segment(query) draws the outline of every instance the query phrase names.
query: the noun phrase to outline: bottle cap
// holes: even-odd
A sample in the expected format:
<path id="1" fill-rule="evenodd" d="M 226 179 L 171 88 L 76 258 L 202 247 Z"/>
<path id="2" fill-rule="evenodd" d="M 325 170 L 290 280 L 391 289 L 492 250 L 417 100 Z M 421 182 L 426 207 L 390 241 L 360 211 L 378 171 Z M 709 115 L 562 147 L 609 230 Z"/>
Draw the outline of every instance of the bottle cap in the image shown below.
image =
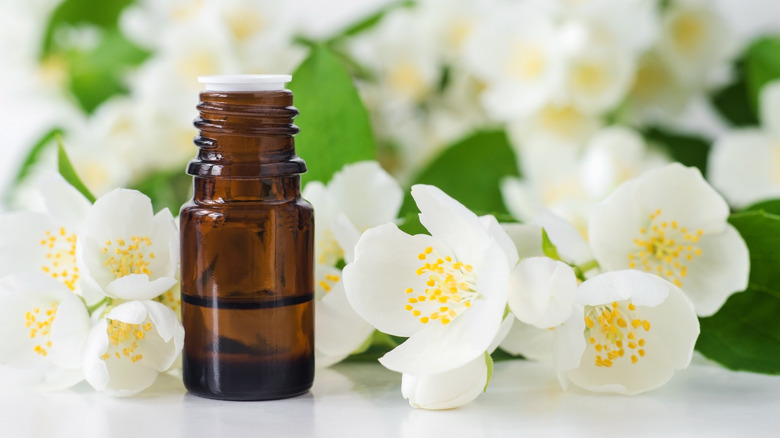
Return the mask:
<path id="1" fill-rule="evenodd" d="M 272 91 L 284 90 L 284 84 L 291 81 L 292 75 L 277 74 L 273 75 L 268 75 L 225 75 L 203 76 L 198 76 L 198 82 L 205 84 L 206 91 L 241 92 Z"/>

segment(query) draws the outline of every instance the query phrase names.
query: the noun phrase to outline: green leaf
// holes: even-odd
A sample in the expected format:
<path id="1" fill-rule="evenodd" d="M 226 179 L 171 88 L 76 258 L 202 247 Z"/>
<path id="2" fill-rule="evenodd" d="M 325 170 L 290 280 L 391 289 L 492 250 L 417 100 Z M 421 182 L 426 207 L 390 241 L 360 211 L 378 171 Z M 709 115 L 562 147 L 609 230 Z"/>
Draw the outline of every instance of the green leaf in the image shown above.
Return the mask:
<path id="1" fill-rule="evenodd" d="M 552 259 L 557 260 L 561 260 L 557 248 L 551 241 L 545 229 L 542 229 L 542 248 L 544 255 Z"/>
<path id="2" fill-rule="evenodd" d="M 707 140 L 696 136 L 685 134 L 671 132 L 657 127 L 648 129 L 644 134 L 646 138 L 649 142 L 654 142 L 665 150 L 677 161 L 687 166 L 693 166 L 699 168 L 703 175 L 706 175 L 707 161 L 711 143 Z"/>
<path id="3" fill-rule="evenodd" d="M 191 198 L 192 178 L 183 171 L 175 170 L 177 171 L 163 171 L 152 173 L 148 175 L 140 181 L 136 182 L 131 188 L 139 191 L 150 197 L 155 211 L 167 208 L 176 216 L 185 202 Z"/>
<path id="4" fill-rule="evenodd" d="M 747 85 L 743 77 L 739 77 L 737 81 L 715 92 L 711 98 L 713 106 L 718 110 L 719 114 L 734 126 L 757 126 L 759 122 L 751 102 Z M 738 65 L 737 70 L 741 69 Z"/>
<path id="5" fill-rule="evenodd" d="M 403 216 L 399 225 L 399 229 L 404 232 L 411 235 L 424 234 L 429 234 L 425 227 L 421 224 L 418 212 L 406 212 Z"/>
<path id="6" fill-rule="evenodd" d="M 485 386 L 482 392 L 486 392 L 487 388 L 488 385 L 492 378 L 494 370 L 494 364 L 493 360 L 491 356 L 488 352 L 485 352 L 484 355 L 487 368 L 487 378 Z"/>
<path id="7" fill-rule="evenodd" d="M 402 7 L 409 7 L 415 5 L 414 1 L 405 0 L 401 1 L 395 1 L 386 5 L 363 19 L 349 26 L 341 32 L 328 40 L 331 42 L 337 41 L 345 38 L 354 36 L 370 29 L 377 25 L 389 12 Z"/>
<path id="8" fill-rule="evenodd" d="M 46 28 L 43 41 L 43 54 L 45 55 L 56 49 L 55 35 L 57 30 L 67 26 L 90 25 L 105 29 L 116 29 L 119 17 L 124 8 L 133 3 L 135 0 L 109 0 L 105 1 L 81 0 L 64 0 L 52 13 Z"/>
<path id="9" fill-rule="evenodd" d="M 8 201 L 14 192 L 29 174 L 32 170 L 34 165 L 40 160 L 43 153 L 52 145 L 56 143 L 56 139 L 61 136 L 63 132 L 61 128 L 53 128 L 42 136 L 30 149 L 15 176 L 11 182 L 4 196 L 4 200 Z"/>
<path id="10" fill-rule="evenodd" d="M 771 214 L 776 215 L 780 215 L 780 199 L 769 199 L 771 200 L 762 201 L 752 205 L 744 209 L 743 211 L 760 211 Z"/>
<path id="11" fill-rule="evenodd" d="M 87 112 L 91 112 L 103 102 L 112 96 L 127 92 L 124 82 L 124 78 L 129 68 L 139 64 L 148 57 L 149 53 L 133 45 L 119 31 L 110 31 L 105 34 L 97 47 L 88 52 L 70 51 L 67 58 L 70 82 L 69 89 L 77 99 L 81 107 Z"/>
<path id="12" fill-rule="evenodd" d="M 780 276 L 777 271 L 780 266 L 780 216 L 773 215 L 760 211 L 733 214 L 729 220 L 743 236 L 750 252 L 751 269 L 749 285 L 746 291 L 732 295 L 718 312 L 713 316 L 701 319 L 701 333 L 696 346 L 697 350 L 709 358 L 720 363 L 728 368 L 770 374 L 780 374 L 780 290 Z"/>
<path id="13" fill-rule="evenodd" d="M 430 184 L 438 187 L 473 211 L 501 214 L 507 214 L 498 185 L 503 177 L 519 175 L 515 155 L 504 131 L 482 131 L 474 133 L 446 149 L 415 177 L 414 184 Z M 408 191 L 401 209 L 402 214 L 417 210 Z"/>
<path id="14" fill-rule="evenodd" d="M 58 147 L 58 170 L 62 177 L 92 203 L 94 203 L 96 199 L 79 177 L 74 169 L 70 160 L 67 155 L 62 142 L 61 136 L 57 135 Z"/>
<path id="15" fill-rule="evenodd" d="M 366 160 L 375 160 L 375 143 L 368 114 L 345 67 L 340 61 L 327 47 L 321 45 L 312 47 L 310 55 L 295 72 L 289 88 L 295 93 L 295 105 L 301 112 L 296 122 L 302 129 L 296 140 L 296 152 L 307 162 L 308 172 L 302 176 L 303 183 L 316 180 L 325 183 L 346 164 Z"/>
<path id="16" fill-rule="evenodd" d="M 780 38 L 763 38 L 753 43 L 747 50 L 745 57 L 745 73 L 748 95 L 755 114 L 758 114 L 758 108 L 760 92 L 764 85 L 776 79 L 780 79 Z"/>

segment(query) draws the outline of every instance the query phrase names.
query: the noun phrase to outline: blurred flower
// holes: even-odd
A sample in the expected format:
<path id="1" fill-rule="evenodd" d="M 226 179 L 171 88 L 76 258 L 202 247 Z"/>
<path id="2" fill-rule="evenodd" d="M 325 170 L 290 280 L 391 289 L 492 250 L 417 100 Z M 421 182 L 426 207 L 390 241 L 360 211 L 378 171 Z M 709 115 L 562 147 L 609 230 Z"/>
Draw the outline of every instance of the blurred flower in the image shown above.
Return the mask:
<path id="1" fill-rule="evenodd" d="M 370 227 L 395 221 L 404 195 L 397 182 L 374 161 L 367 161 L 347 165 L 340 171 L 336 173 L 327 185 L 315 180 L 307 184 L 302 194 L 315 208 L 315 305 L 315 329 L 318 334 L 315 340 L 316 365 L 324 367 L 337 363 L 359 348 L 373 334 L 374 328 L 355 313 L 346 298 L 340 269 L 335 267 L 341 260 L 348 263 L 354 261 L 354 248 L 362 232 Z"/>
<path id="2" fill-rule="evenodd" d="M 89 211 L 77 243 L 77 255 L 81 274 L 90 287 L 108 297 L 128 300 L 139 299 L 152 299 L 165 292 L 177 282 L 175 275 L 179 260 L 178 230 L 170 212 L 166 208 L 154 215 L 150 199 L 139 192 L 125 189 L 117 189 L 98 199 Z"/>
<path id="3" fill-rule="evenodd" d="M 3 341 L 0 345 L 0 363 L 9 365 L 15 368 L 26 369 L 38 374 L 37 385 L 43 389 L 65 389 L 84 379 L 80 368 L 84 344 L 90 325 L 89 315 L 82 301 L 60 282 L 45 275 L 36 273 L 11 276 L 0 280 L 0 331 Z"/>
<path id="4" fill-rule="evenodd" d="M 482 21 L 465 44 L 464 61 L 468 69 L 486 85 L 482 101 L 487 113 L 497 120 L 508 121 L 537 112 L 549 101 L 561 85 L 565 73 L 563 56 L 550 10 L 541 3 L 532 1 L 514 5 L 493 8 L 494 19 Z"/>
<path id="5" fill-rule="evenodd" d="M 517 261 L 517 252 L 507 235 L 492 217 L 481 219 L 433 186 L 417 185 L 412 188 L 412 195 L 421 211 L 420 220 L 431 234 L 410 236 L 402 232 L 392 223 L 366 230 L 355 249 L 355 261 L 344 268 L 344 281 L 347 297 L 357 313 L 381 331 L 392 335 L 410 337 L 405 342 L 381 358 L 380 362 L 389 369 L 417 376 L 441 373 L 460 367 L 483 355 L 499 332 L 506 303 L 510 269 Z"/>
<path id="6" fill-rule="evenodd" d="M 611 126 L 598 131 L 581 150 L 570 145 L 547 144 L 543 147 L 525 148 L 519 162 L 525 179 L 508 178 L 502 181 L 501 190 L 505 205 L 513 216 L 523 221 L 532 221 L 546 209 L 572 223 L 584 236 L 587 231 L 588 218 L 591 206 L 606 197 L 621 183 L 640 174 L 646 170 L 665 164 L 669 161 L 662 155 L 649 149 L 640 135 L 631 129 L 618 126 Z"/>
<path id="7" fill-rule="evenodd" d="M 22 273 L 40 273 L 45 274 L 61 282 L 71 291 L 79 295 L 83 295 L 76 255 L 77 237 L 91 204 L 85 197 L 56 174 L 47 174 L 38 181 L 38 190 L 43 196 L 46 207 L 46 213 L 23 211 L 0 215 L 0 278 L 8 275 Z"/>
<path id="8" fill-rule="evenodd" d="M 591 246 L 597 261 L 604 270 L 637 269 L 662 276 L 683 290 L 695 305 L 697 315 L 708 316 L 716 312 L 731 294 L 744 290 L 747 285 L 749 269 L 749 259 L 746 244 L 734 227 L 727 223 L 729 208 L 725 201 L 706 183 L 698 170 L 673 163 L 661 168 L 648 171 L 638 178 L 624 183 L 607 199 L 594 207 L 590 215 L 589 236 Z"/>
<path id="9" fill-rule="evenodd" d="M 780 197 L 780 80 L 765 84 L 760 93 L 760 113 L 761 127 L 735 130 L 727 133 L 716 141 L 709 156 L 708 178 L 732 205 L 740 209 L 758 201 Z"/>
<path id="10" fill-rule="evenodd" d="M 173 311 L 164 305 L 154 301 L 131 301 L 116 306 L 101 318 L 89 332 L 83 363 L 84 374 L 87 380 L 95 389 L 117 396 L 126 396 L 134 394 L 150 386 L 160 372 L 166 371 L 174 362 L 183 347 L 184 330 Z"/>
<path id="11" fill-rule="evenodd" d="M 566 388 L 569 382 L 591 391 L 636 394 L 660 387 L 672 377 L 674 370 L 686 368 L 690 362 L 699 330 L 699 324 L 691 303 L 681 291 L 669 282 L 655 276 L 636 271 L 617 271 L 602 274 L 584 282 L 578 287 L 578 304 L 571 318 L 555 331 L 554 341 L 555 359 L 561 384 Z"/>

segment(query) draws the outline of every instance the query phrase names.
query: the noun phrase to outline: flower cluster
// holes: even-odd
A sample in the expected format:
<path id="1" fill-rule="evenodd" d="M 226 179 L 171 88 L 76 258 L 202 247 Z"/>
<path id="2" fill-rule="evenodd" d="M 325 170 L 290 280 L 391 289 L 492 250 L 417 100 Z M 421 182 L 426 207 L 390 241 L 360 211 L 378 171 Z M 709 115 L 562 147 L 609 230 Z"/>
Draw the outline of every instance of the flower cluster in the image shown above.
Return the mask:
<path id="1" fill-rule="evenodd" d="M 50 176 L 41 188 L 47 212 L 18 212 L 0 216 L 0 256 L 4 262 L 0 277 L 0 299 L 3 303 L 1 333 L 4 341 L 0 349 L 0 364 L 29 370 L 31 379 L 43 388 L 56 389 L 67 388 L 85 379 L 97 390 L 121 396 L 134 394 L 150 386 L 159 374 L 171 368 L 183 345 L 184 330 L 177 316 L 178 303 L 167 301 L 173 308 L 161 302 L 164 295 L 178 284 L 178 230 L 171 213 L 166 209 L 154 216 L 149 198 L 135 191 L 118 189 L 103 196 L 92 205 L 84 196 L 58 176 Z"/>

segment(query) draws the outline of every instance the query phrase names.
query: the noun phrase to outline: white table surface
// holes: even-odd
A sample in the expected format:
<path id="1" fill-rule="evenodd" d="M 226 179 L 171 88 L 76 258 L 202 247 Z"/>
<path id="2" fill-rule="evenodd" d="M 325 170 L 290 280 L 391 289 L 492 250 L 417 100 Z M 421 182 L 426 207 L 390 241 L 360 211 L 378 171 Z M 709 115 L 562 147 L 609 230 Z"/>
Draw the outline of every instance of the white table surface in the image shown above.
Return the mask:
<path id="1" fill-rule="evenodd" d="M 225 402 L 198 398 L 187 393 L 178 378 L 162 375 L 152 388 L 132 398 L 116 399 L 94 392 L 84 383 L 66 392 L 44 393 L 22 390 L 0 394 L 0 438 L 51 437 L 179 437 L 186 438 L 209 437 L 419 437 L 532 436 L 726 436 L 733 437 L 780 436 L 780 377 L 733 372 L 705 365 L 695 365 L 677 374 L 669 384 L 652 392 L 633 397 L 594 394 L 573 390 L 562 392 L 548 366 L 524 361 L 497 362 L 493 380 L 487 392 L 465 408 L 447 411 L 425 411 L 411 408 L 400 395 L 400 376 L 373 363 L 344 363 L 318 373 L 311 393 L 297 398 L 266 402 Z"/>

